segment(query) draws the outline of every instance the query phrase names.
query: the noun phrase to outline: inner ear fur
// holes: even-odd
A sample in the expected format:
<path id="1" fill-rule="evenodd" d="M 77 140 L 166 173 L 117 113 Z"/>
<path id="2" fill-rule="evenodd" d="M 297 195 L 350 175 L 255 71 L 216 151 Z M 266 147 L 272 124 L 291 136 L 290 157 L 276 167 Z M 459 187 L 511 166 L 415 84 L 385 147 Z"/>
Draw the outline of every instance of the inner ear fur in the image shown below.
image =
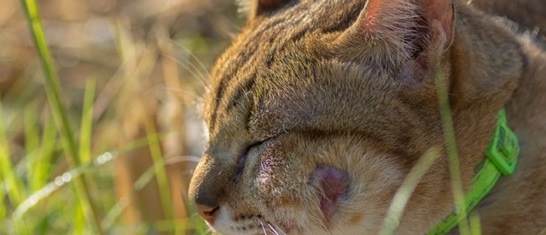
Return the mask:
<path id="1" fill-rule="evenodd" d="M 339 54 L 346 54 L 349 49 L 355 60 L 365 60 L 363 62 L 377 62 L 383 65 L 399 65 L 410 60 L 416 61 L 426 68 L 429 61 L 436 61 L 439 56 L 449 48 L 452 42 L 454 33 L 454 8 L 452 0 L 368 0 L 364 8 L 355 23 L 341 35 L 335 43 L 342 50 Z"/>

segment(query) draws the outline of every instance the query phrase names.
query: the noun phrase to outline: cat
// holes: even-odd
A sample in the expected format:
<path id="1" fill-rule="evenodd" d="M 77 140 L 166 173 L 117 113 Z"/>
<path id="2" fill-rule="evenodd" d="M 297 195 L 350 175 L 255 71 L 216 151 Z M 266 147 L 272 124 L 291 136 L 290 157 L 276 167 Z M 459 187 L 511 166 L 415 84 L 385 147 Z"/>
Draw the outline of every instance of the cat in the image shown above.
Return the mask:
<path id="1" fill-rule="evenodd" d="M 192 177 L 189 194 L 201 215 L 215 232 L 226 235 L 267 234 L 316 235 L 373 235 L 379 233 L 393 197 L 412 168 L 431 149 L 438 148 L 440 156 L 426 172 L 412 194 L 396 229 L 396 234 L 421 235 L 428 232 L 454 211 L 454 203 L 438 89 L 437 78 L 445 77 L 459 161 L 462 186 L 468 191 L 477 168 L 486 160 L 484 154 L 491 140 L 500 109 L 505 108 L 509 125 L 519 138 L 521 151 L 515 172 L 508 176 L 502 176 L 487 197 L 473 211 L 480 215 L 482 234 L 537 234 L 546 228 L 546 55 L 530 38 L 516 34 L 499 19 L 466 2 L 449 0 L 341 0 L 335 1 L 291 0 L 254 0 L 247 2 L 248 20 L 230 47 L 219 58 L 212 71 L 210 89 L 206 95 L 203 115 L 209 132 L 207 147 Z"/>
<path id="2" fill-rule="evenodd" d="M 519 31 L 531 30 L 535 34 L 537 34 L 537 38 L 542 41 L 542 47 L 546 41 L 546 13 L 546 3 L 542 0 L 472 0 L 471 3 L 480 9 L 488 13 L 505 17 L 510 20 L 516 22 L 520 30 Z"/>

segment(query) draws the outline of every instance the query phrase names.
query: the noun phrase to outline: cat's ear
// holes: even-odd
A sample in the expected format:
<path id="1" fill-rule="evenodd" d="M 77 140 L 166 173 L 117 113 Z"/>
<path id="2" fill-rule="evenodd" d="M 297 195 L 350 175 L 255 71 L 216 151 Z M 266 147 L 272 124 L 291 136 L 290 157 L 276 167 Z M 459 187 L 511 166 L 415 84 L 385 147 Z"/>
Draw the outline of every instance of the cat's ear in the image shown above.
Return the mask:
<path id="1" fill-rule="evenodd" d="M 383 64 L 388 63 L 398 64 L 408 60 L 417 60 L 424 65 L 436 58 L 430 58 L 442 53 L 449 48 L 453 40 L 454 30 L 454 11 L 453 0 L 368 0 L 364 8 L 353 25 L 340 37 L 337 44 L 346 50 L 351 50 L 352 54 L 369 58 L 359 58 L 371 61 L 375 61 Z"/>

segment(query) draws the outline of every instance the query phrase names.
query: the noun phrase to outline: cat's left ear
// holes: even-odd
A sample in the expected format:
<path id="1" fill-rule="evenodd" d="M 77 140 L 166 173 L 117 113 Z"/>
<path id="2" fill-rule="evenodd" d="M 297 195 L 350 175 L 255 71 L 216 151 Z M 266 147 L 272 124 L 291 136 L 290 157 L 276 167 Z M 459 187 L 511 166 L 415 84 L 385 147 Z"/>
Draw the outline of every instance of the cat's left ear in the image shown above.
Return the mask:
<path id="1" fill-rule="evenodd" d="M 447 50 L 453 41 L 454 31 L 454 5 L 453 0 L 369 0 L 353 25 L 338 39 L 337 43 L 341 48 L 348 47 L 339 54 L 351 54 L 373 62 L 393 64 L 397 64 L 408 60 L 417 60 L 424 65 L 438 58 L 429 58 L 438 56 Z M 363 57 L 372 57 L 367 59 Z"/>

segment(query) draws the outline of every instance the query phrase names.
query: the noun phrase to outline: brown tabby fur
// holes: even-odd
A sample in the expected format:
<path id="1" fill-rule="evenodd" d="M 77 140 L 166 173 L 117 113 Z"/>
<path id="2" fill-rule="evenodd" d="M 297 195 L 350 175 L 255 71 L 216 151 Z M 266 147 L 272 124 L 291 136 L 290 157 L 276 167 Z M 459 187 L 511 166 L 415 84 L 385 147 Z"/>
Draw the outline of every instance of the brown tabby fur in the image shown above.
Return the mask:
<path id="1" fill-rule="evenodd" d="M 464 188 L 468 188 L 477 166 L 482 163 L 499 110 L 506 106 L 510 126 L 519 136 L 522 151 L 516 174 L 502 178 L 490 194 L 476 209 L 482 220 L 483 234 L 539 234 L 546 226 L 546 55 L 530 42 L 516 35 L 495 18 L 475 9 L 466 3 L 436 0 L 402 0 L 270 1 L 267 6 L 281 5 L 276 9 L 265 8 L 257 1 L 251 3 L 249 20 L 233 44 L 219 59 L 213 70 L 211 88 L 205 102 L 205 118 L 209 131 L 208 147 L 194 174 L 190 188 L 190 195 L 214 230 L 226 235 L 245 234 L 288 234 L 314 235 L 339 234 L 371 235 L 378 234 L 391 199 L 409 171 L 423 154 L 432 147 L 445 147 L 445 142 L 436 87 L 435 76 L 446 75 Z M 442 156 L 428 171 L 417 187 L 403 214 L 397 234 L 423 234 L 446 217 L 453 209 L 450 177 L 446 157 Z M 335 211 L 330 218 L 320 209 L 321 199 L 330 189 L 321 186 L 321 178 L 316 177 L 316 169 L 324 166 L 348 174 L 348 180 L 348 189 L 344 198 L 335 202 Z"/>

